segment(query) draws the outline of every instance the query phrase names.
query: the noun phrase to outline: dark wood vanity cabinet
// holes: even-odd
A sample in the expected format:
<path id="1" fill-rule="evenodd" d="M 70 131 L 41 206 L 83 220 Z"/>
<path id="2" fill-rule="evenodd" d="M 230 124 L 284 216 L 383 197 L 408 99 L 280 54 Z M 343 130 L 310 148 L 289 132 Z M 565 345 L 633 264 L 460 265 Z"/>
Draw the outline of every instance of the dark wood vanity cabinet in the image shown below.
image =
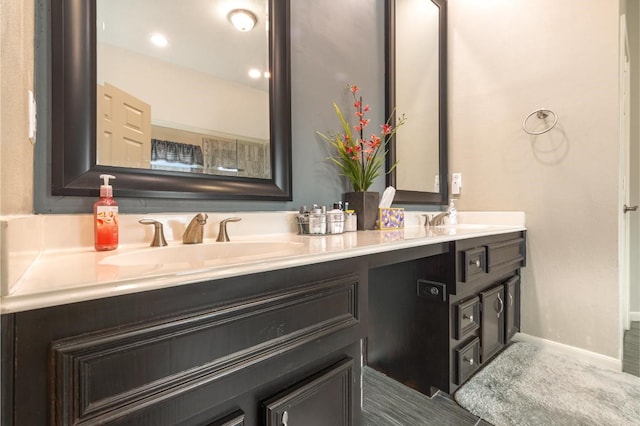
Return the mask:
<path id="1" fill-rule="evenodd" d="M 364 260 L 351 259 L 145 292 L 11 314 L 2 315 L 2 425 L 209 425 L 213 426 L 305 424 L 318 426 L 357 425 L 360 421 L 360 402 L 361 340 L 366 333 L 367 266 Z"/>
<path id="2" fill-rule="evenodd" d="M 367 363 L 374 368 L 428 395 L 432 395 L 439 389 L 451 394 L 483 365 L 501 351 L 519 329 L 520 279 L 520 268 L 525 266 L 525 245 L 526 233 L 522 231 L 476 238 L 458 240 L 449 243 L 449 249 L 441 254 L 407 263 L 401 267 L 397 265 L 386 266 L 369 273 L 369 328 L 367 342 Z"/>

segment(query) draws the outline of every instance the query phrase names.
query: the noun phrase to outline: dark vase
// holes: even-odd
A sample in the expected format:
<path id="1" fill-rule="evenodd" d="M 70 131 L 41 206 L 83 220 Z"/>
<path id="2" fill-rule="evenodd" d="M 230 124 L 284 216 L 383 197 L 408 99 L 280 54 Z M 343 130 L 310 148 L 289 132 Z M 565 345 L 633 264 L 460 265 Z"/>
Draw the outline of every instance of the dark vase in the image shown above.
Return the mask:
<path id="1" fill-rule="evenodd" d="M 357 230 L 370 230 L 375 229 L 376 220 L 378 211 L 379 199 L 380 196 L 378 192 L 348 192 L 344 194 L 344 202 L 349 202 L 349 209 L 355 210 L 357 217 Z"/>

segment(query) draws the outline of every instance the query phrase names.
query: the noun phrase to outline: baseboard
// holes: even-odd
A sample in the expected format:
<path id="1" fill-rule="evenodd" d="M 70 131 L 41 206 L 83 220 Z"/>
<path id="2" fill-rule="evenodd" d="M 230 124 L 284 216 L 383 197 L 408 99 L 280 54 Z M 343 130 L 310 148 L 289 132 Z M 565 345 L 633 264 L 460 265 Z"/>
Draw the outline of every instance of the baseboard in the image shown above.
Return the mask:
<path id="1" fill-rule="evenodd" d="M 569 354 L 577 358 L 596 366 L 617 371 L 622 371 L 622 361 L 618 359 L 593 352 L 579 348 L 522 333 L 517 333 L 512 340 L 526 342 L 536 344 L 555 351 Z"/>
<path id="2" fill-rule="evenodd" d="M 640 321 L 640 312 L 630 312 L 629 317 L 631 322 L 632 321 Z"/>

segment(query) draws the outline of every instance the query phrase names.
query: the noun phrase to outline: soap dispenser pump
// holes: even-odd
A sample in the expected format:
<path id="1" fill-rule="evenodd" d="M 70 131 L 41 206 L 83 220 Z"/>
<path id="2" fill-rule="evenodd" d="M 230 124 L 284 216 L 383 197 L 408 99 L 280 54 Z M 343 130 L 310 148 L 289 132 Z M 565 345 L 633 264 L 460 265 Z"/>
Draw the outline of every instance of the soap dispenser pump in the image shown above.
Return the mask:
<path id="1" fill-rule="evenodd" d="M 450 199 L 447 211 L 448 213 L 448 224 L 451 225 L 456 225 L 458 224 L 457 217 L 457 210 L 454 201 L 454 199 Z"/>
<path id="2" fill-rule="evenodd" d="M 109 179 L 115 179 L 115 176 L 103 174 L 99 177 L 103 179 L 103 183 L 100 187 L 100 198 L 94 204 L 94 245 L 96 251 L 104 251 L 113 250 L 118 247 L 118 205 L 113 198 L 113 191 L 112 187 L 109 183 Z"/>

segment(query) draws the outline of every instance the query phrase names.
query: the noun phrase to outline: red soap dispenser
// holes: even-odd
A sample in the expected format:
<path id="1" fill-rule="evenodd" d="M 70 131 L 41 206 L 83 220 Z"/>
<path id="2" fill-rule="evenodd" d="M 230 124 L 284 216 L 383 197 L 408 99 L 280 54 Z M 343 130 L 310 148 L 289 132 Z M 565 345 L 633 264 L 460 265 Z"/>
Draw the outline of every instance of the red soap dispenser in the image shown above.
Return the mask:
<path id="1" fill-rule="evenodd" d="M 118 206 L 116 202 L 113 198 L 113 192 L 112 187 L 109 183 L 109 179 L 115 179 L 115 176 L 104 174 L 99 176 L 105 182 L 100 187 L 100 199 L 94 203 L 94 221 L 95 251 L 102 251 L 115 250 L 118 246 Z"/>

